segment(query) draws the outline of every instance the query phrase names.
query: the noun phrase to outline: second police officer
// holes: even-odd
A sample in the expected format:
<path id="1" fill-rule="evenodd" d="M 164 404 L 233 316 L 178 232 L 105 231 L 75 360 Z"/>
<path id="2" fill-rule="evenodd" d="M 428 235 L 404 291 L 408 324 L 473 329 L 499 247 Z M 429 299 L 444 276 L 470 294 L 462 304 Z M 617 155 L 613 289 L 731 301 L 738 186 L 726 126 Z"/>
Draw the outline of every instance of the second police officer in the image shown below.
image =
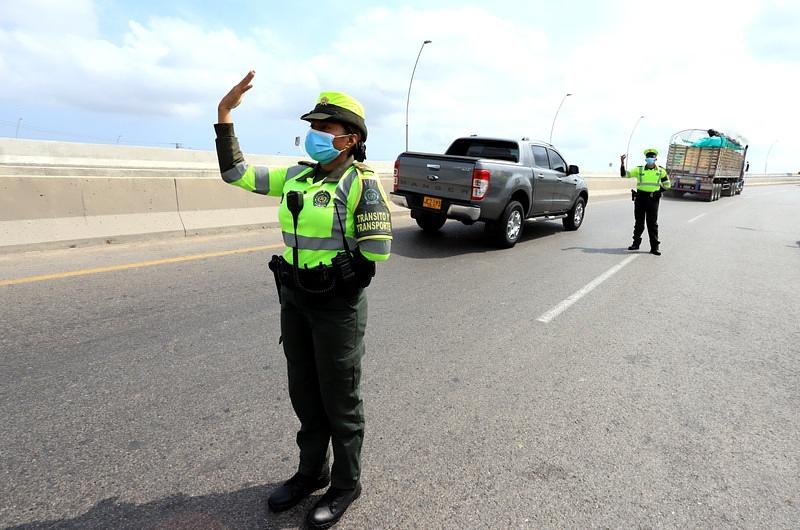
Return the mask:
<path id="1" fill-rule="evenodd" d="M 389 258 L 392 235 L 388 202 L 378 176 L 364 164 L 367 133 L 364 109 L 357 100 L 340 92 L 322 92 L 312 110 L 300 117 L 311 124 L 305 142 L 306 152 L 316 161 L 283 168 L 250 165 L 245 161 L 233 130 L 231 110 L 238 106 L 244 93 L 252 87 L 253 70 L 219 102 L 216 146 L 223 180 L 251 192 L 282 197 L 278 215 L 286 249 L 282 256 L 274 256 L 270 265 L 278 285 L 281 308 L 281 333 L 287 368 L 290 400 L 301 425 L 296 439 L 299 450 L 298 472 L 273 492 L 267 502 L 271 511 L 286 511 L 317 490 L 331 485 L 307 515 L 307 524 L 313 528 L 328 528 L 337 522 L 361 492 L 361 452 L 364 429 L 363 405 L 359 389 L 368 305 L 364 290 L 375 273 L 375 263 Z M 333 453 L 333 464 L 329 468 L 329 445 Z"/>
<path id="2" fill-rule="evenodd" d="M 633 234 L 633 243 L 627 250 L 639 250 L 645 225 L 646 223 L 650 245 L 650 253 L 660 256 L 657 217 L 662 190 L 671 188 L 666 169 L 656 164 L 658 150 L 654 148 L 649 148 L 644 150 L 645 166 L 637 166 L 626 172 L 625 161 L 627 155 L 620 155 L 620 176 L 624 178 L 635 178 L 637 182 L 636 189 L 634 193 L 634 212 L 635 222 Z"/>

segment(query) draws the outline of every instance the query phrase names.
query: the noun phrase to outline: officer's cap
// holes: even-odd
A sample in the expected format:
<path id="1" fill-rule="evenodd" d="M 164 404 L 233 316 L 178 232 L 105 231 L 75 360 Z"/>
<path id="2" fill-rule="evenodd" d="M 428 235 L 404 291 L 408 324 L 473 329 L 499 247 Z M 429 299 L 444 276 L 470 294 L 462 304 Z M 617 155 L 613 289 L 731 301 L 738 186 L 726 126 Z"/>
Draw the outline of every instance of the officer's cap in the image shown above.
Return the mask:
<path id="1" fill-rule="evenodd" d="M 656 156 L 658 156 L 658 150 L 654 148 L 648 148 L 644 150 L 644 155 L 647 156 L 647 155 L 652 153 L 653 154 Z"/>
<path id="2" fill-rule="evenodd" d="M 339 92 L 321 92 L 313 110 L 301 116 L 301 119 L 306 121 L 319 120 L 332 120 L 352 125 L 359 129 L 362 134 L 362 141 L 365 141 L 367 137 L 367 128 L 365 122 L 365 114 L 363 106 L 354 98 L 346 94 Z"/>

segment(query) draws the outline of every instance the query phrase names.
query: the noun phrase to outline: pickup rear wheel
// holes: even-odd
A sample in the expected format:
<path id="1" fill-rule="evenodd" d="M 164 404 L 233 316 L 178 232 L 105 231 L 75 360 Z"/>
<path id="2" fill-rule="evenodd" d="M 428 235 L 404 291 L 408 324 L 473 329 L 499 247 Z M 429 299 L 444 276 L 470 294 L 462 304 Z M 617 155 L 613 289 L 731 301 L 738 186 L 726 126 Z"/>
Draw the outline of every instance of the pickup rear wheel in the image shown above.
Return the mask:
<path id="1" fill-rule="evenodd" d="M 427 212 L 420 212 L 415 219 L 419 227 L 425 232 L 434 233 L 440 230 L 446 221 L 446 217 L 444 215 Z"/>
<path id="2" fill-rule="evenodd" d="M 495 222 L 487 226 L 494 242 L 501 248 L 511 248 L 517 243 L 523 231 L 525 218 L 522 206 L 518 201 L 511 201 L 506 207 L 501 217 Z"/>
<path id="3" fill-rule="evenodd" d="M 566 217 L 561 220 L 565 230 L 570 231 L 575 231 L 581 226 L 585 213 L 585 202 L 584 198 L 579 196 L 572 208 Z"/>

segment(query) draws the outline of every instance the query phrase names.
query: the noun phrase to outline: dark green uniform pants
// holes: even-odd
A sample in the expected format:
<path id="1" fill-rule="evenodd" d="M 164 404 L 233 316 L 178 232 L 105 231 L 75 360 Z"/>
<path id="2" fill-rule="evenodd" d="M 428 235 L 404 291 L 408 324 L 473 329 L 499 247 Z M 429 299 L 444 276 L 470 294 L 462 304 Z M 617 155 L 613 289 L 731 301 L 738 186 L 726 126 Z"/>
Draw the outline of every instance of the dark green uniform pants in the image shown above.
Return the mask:
<path id="1" fill-rule="evenodd" d="M 364 428 L 363 405 L 359 389 L 362 357 L 364 353 L 363 339 L 367 320 L 367 301 L 363 289 L 351 296 L 336 296 L 326 299 L 309 295 L 284 287 L 282 291 L 281 326 L 284 350 L 287 360 L 289 392 L 292 405 L 301 424 L 297 437 L 300 454 L 299 473 L 315 477 L 327 470 L 329 455 L 327 446 L 332 445 L 334 461 L 331 471 L 332 486 L 345 489 L 355 487 L 360 477 L 360 457 Z"/>

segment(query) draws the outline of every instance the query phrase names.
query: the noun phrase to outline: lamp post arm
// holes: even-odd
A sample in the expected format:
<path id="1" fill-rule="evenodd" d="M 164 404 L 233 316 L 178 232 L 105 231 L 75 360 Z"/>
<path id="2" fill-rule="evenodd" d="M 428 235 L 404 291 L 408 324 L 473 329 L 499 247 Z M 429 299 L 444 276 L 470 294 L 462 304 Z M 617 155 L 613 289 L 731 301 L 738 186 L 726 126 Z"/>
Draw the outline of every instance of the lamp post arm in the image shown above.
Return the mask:
<path id="1" fill-rule="evenodd" d="M 413 68 L 411 78 L 410 78 L 407 96 L 406 112 L 405 127 L 405 150 L 408 151 L 408 137 L 409 117 L 409 113 L 410 95 L 413 81 L 416 69 L 422 52 L 424 47 L 427 43 L 427 40 L 421 46 Z"/>
<path id="2" fill-rule="evenodd" d="M 626 150 L 626 160 L 628 160 L 629 156 L 629 150 L 632 138 L 636 129 L 637 128 L 639 123 L 644 117 L 645 116 L 640 116 L 635 123 L 634 126 L 631 131 L 627 145 Z"/>
<path id="3" fill-rule="evenodd" d="M 554 128 L 555 123 L 560 110 L 564 103 L 566 99 L 570 94 L 568 93 L 566 94 L 565 94 L 560 103 L 554 116 L 553 121 L 551 127 L 550 135 L 549 139 L 549 143 L 552 144 L 552 139 Z"/>

